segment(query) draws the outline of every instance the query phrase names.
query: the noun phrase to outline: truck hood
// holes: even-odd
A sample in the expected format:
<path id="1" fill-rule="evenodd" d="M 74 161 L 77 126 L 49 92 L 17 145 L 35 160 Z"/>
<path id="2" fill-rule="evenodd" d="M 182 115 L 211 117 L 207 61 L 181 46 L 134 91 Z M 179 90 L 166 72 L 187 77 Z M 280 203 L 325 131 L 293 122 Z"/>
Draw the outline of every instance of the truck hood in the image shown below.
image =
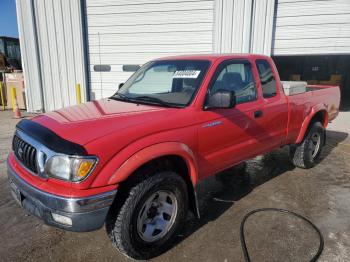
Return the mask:
<path id="1" fill-rule="evenodd" d="M 107 99 L 94 101 L 75 106 L 69 107 L 34 117 L 32 120 L 50 129 L 58 135 L 65 139 L 81 145 L 84 145 L 94 140 L 107 135 L 113 132 L 119 132 L 124 129 L 138 126 L 142 124 L 146 124 L 150 121 L 153 121 L 168 117 L 176 111 L 176 108 L 169 108 L 131 103 Z"/>

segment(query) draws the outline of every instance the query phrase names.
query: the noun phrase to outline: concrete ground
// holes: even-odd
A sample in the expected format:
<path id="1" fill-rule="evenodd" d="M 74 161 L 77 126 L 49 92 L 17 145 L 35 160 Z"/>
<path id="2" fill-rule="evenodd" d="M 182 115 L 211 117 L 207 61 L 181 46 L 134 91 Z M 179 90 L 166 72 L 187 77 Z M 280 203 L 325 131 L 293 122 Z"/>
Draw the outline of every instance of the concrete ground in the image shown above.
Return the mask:
<path id="1" fill-rule="evenodd" d="M 321 229 L 325 242 L 325 248 L 319 261 L 350 261 L 350 140 L 348 135 L 350 127 L 350 113 L 343 113 L 329 127 L 327 144 L 322 154 L 320 163 L 312 169 L 306 170 L 293 167 L 289 161 L 287 148 L 281 149 L 247 162 L 245 174 L 236 169 L 229 170 L 220 175 L 220 180 L 211 178 L 201 183 L 200 192 L 200 211 L 203 217 L 199 220 L 189 217 L 184 229 L 170 250 L 152 261 L 243 261 L 239 238 L 240 221 L 247 212 L 256 208 L 269 207 L 283 208 L 302 214 L 314 222 Z M 9 192 L 6 173 L 6 157 L 10 149 L 11 140 L 17 120 L 11 119 L 11 112 L 0 112 L 0 235 L 1 239 L 0 256 L 3 261 L 131 261 L 114 250 L 103 229 L 87 233 L 77 233 L 67 232 L 44 225 L 36 218 L 27 214 L 15 203 Z M 284 214 L 269 212 L 255 215 L 248 220 L 246 226 L 246 238 L 252 261 L 308 261 L 318 248 L 318 236 L 304 222 Z"/>

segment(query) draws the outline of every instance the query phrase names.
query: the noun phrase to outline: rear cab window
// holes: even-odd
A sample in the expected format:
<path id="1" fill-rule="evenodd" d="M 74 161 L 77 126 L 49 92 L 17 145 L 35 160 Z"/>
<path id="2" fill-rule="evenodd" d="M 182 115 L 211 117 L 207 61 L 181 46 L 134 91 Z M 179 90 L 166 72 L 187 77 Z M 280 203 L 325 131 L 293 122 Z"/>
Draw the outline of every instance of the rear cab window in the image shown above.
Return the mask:
<path id="1" fill-rule="evenodd" d="M 256 61 L 256 66 L 258 71 L 262 89 L 263 97 L 266 98 L 271 98 L 276 96 L 277 92 L 277 87 L 275 78 L 271 67 L 267 60 L 259 59 L 257 60 Z"/>

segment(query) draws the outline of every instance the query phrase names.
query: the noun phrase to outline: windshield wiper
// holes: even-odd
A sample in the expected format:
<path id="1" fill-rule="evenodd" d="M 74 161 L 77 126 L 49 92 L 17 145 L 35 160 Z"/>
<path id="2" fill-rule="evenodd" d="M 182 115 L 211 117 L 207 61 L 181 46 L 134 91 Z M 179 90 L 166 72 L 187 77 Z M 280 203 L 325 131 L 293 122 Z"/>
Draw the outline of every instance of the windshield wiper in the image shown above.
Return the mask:
<path id="1" fill-rule="evenodd" d="M 164 101 L 158 98 L 147 96 L 129 97 L 121 93 L 116 93 L 111 97 L 109 98 L 114 99 L 129 102 L 135 103 L 142 102 L 148 102 L 154 104 L 160 105 L 166 107 L 181 107 Z"/>
<path id="2" fill-rule="evenodd" d="M 156 104 L 167 107 L 175 107 L 174 105 L 164 101 L 158 98 L 149 96 L 140 96 L 133 98 L 134 102 L 135 100 L 138 101 L 144 101 Z"/>
<path id="3" fill-rule="evenodd" d="M 124 101 L 132 101 L 132 99 L 131 99 L 127 96 L 121 93 L 116 93 L 110 98 L 115 99 L 116 99 Z"/>

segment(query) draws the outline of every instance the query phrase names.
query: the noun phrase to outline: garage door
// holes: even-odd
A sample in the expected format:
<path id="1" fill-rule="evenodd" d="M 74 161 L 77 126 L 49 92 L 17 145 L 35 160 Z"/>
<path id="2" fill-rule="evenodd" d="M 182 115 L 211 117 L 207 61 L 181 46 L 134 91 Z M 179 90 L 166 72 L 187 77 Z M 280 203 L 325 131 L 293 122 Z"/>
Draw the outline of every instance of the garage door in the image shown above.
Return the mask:
<path id="1" fill-rule="evenodd" d="M 120 82 L 124 82 L 132 73 L 123 71 L 122 66 L 128 64 L 142 64 L 152 59 L 171 55 L 195 53 L 211 53 L 213 46 L 212 42 L 213 14 L 213 0 L 182 0 L 178 1 L 172 0 L 121 0 L 117 1 L 109 0 L 86 0 L 86 15 L 89 51 L 91 98 L 97 98 L 111 96 L 115 91 Z M 93 67 L 100 64 L 106 64 L 111 66 L 111 72 L 95 72 Z"/>
<path id="2" fill-rule="evenodd" d="M 276 28 L 275 32 L 273 54 L 278 55 L 309 54 L 350 54 L 350 0 L 278 0 L 276 15 Z"/>

